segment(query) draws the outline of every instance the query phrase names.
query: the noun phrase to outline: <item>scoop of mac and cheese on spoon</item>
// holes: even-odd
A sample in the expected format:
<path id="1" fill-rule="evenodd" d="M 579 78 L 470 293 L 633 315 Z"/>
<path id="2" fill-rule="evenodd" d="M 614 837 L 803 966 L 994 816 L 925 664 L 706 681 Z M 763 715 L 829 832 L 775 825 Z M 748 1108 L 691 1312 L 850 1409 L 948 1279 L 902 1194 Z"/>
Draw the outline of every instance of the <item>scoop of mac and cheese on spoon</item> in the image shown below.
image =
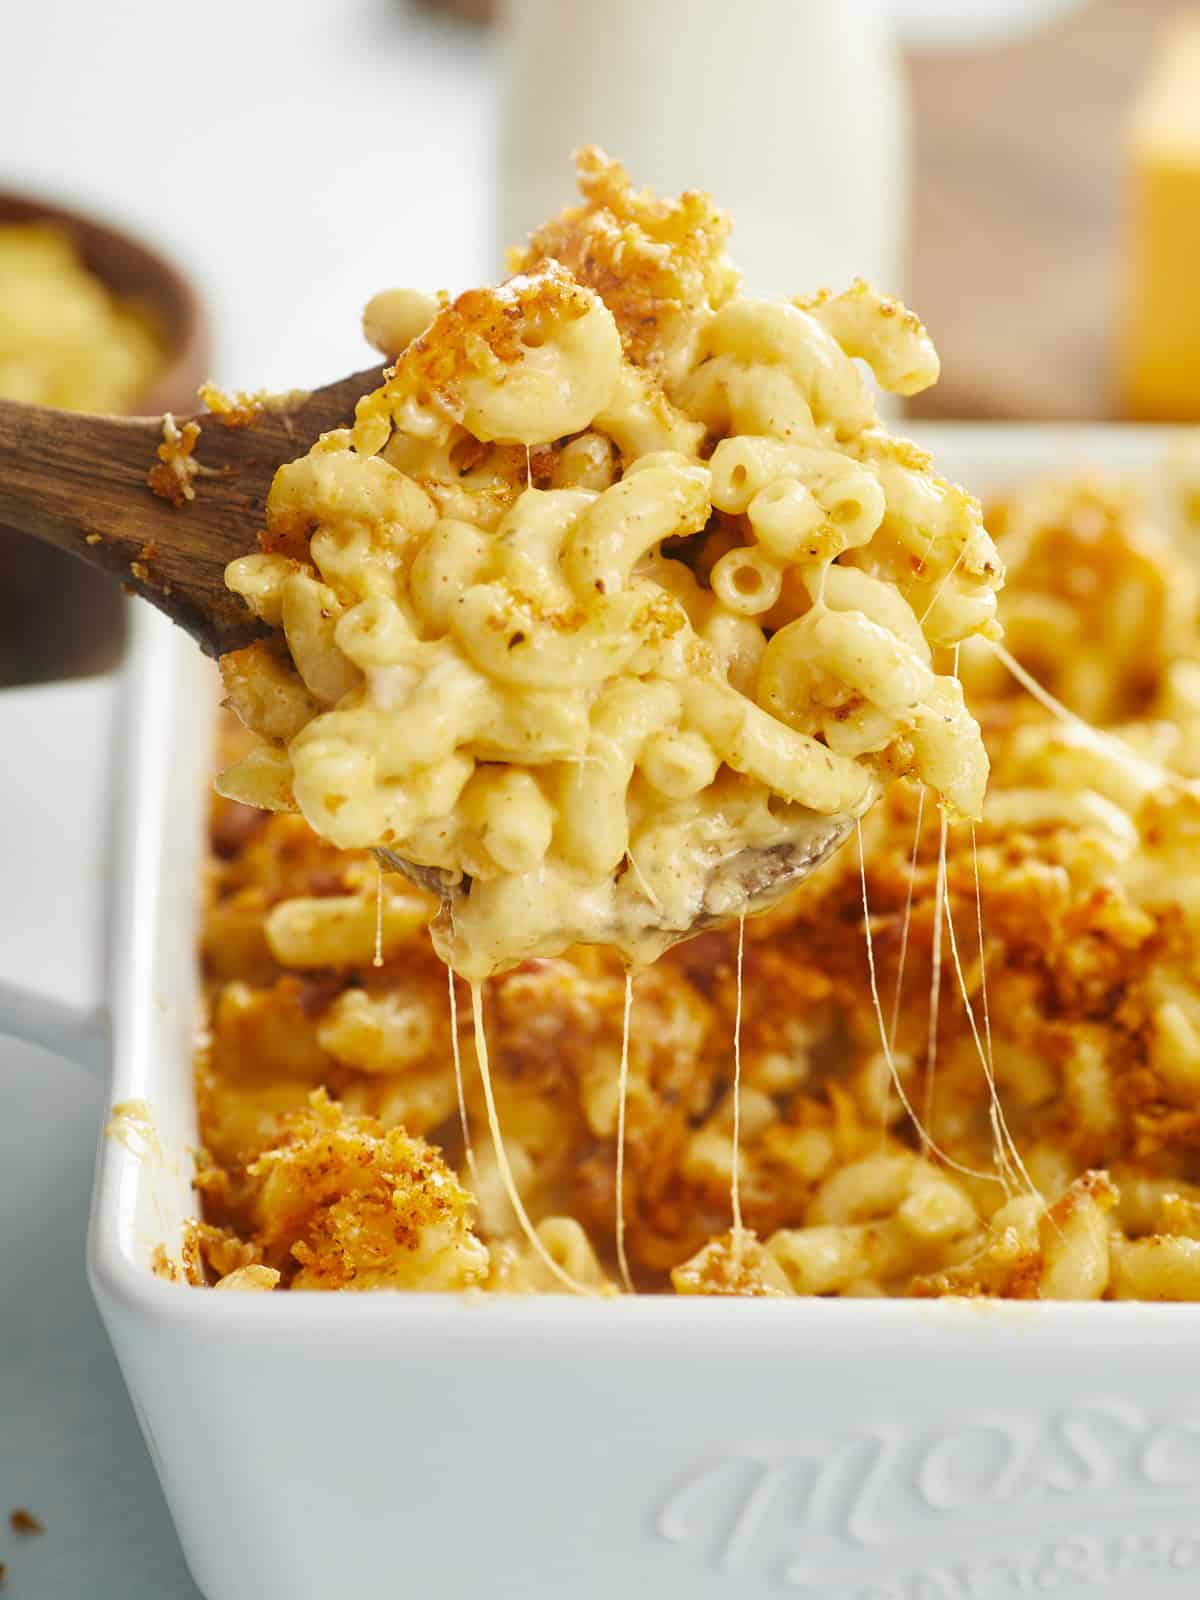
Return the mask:
<path id="1" fill-rule="evenodd" d="M 333 432 L 275 474 L 260 551 L 231 563 L 226 581 L 277 634 L 223 659 L 230 701 L 264 742 L 220 779 L 224 794 L 273 809 L 297 807 L 320 834 L 343 848 L 374 847 L 441 890 L 446 904 L 434 932 L 445 959 L 471 979 L 581 941 L 613 944 L 637 965 L 701 927 L 762 908 L 833 849 L 892 777 L 916 775 L 956 814 L 978 816 L 988 769 L 979 731 L 947 666 L 963 638 L 992 631 L 1001 566 L 974 499 L 936 476 L 926 455 L 880 425 L 871 383 L 907 395 L 936 381 L 937 356 L 918 318 L 864 285 L 791 303 L 745 297 L 723 251 L 729 223 L 703 195 L 666 202 L 633 190 L 618 164 L 591 150 L 578 158 L 584 201 L 534 235 L 507 282 L 441 302 L 394 290 L 371 302 L 366 326 L 395 367 L 358 403 L 354 426 Z"/>

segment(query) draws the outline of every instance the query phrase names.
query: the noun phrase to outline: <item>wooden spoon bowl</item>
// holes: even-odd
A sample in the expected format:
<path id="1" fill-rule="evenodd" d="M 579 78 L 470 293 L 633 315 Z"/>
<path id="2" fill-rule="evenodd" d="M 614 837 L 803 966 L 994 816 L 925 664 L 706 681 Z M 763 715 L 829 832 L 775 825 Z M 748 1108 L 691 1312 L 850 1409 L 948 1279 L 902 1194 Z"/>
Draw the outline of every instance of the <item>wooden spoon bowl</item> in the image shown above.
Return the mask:
<path id="1" fill-rule="evenodd" d="M 124 639 L 125 607 L 118 588 L 67 554 L 0 525 L 0 687 L 81 676 L 109 669 L 119 657 Z M 202 299 L 184 274 L 166 258 L 134 237 L 96 219 L 24 193 L 0 190 L 0 223 L 48 222 L 70 235 L 87 269 L 117 295 L 143 305 L 157 324 L 167 348 L 162 369 L 134 408 L 135 412 L 193 411 L 197 386 L 209 375 L 210 334 Z"/>

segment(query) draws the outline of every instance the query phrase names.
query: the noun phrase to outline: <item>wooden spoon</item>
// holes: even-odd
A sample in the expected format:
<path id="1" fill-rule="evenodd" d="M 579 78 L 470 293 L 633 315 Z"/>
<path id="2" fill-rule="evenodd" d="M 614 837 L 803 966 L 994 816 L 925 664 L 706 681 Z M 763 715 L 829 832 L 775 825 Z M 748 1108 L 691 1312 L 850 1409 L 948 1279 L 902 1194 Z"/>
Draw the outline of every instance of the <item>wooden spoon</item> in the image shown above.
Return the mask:
<path id="1" fill-rule="evenodd" d="M 690 921 L 671 921 L 660 907 L 647 901 L 635 926 L 614 920 L 609 926 L 596 929 L 589 941 L 610 944 L 620 949 L 631 935 L 658 955 L 675 944 L 745 916 L 755 916 L 771 908 L 807 878 L 842 846 L 856 826 L 856 817 L 845 813 L 826 816 L 812 814 L 796 823 L 791 835 L 768 846 L 747 846 L 712 867 L 701 889 L 700 903 Z M 433 925 L 451 964 L 456 964 L 456 924 L 471 893 L 472 878 L 409 862 L 383 846 L 372 852 L 384 869 L 400 873 L 441 900 L 441 914 Z M 580 939 L 578 927 L 565 925 L 547 937 L 557 937 L 561 949 Z"/>
<path id="2" fill-rule="evenodd" d="M 152 491 L 147 480 L 163 438 L 163 419 L 88 415 L 0 400 L 0 524 L 31 534 L 116 577 L 183 627 L 212 657 L 243 645 L 267 630 L 223 584 L 227 562 L 257 549 L 271 480 L 278 466 L 305 453 L 322 433 L 352 422 L 356 400 L 381 384 L 383 368 L 369 369 L 318 389 L 281 398 L 229 422 L 209 412 L 175 419 L 180 428 L 192 420 L 201 430 L 193 453 L 200 469 L 192 483 L 194 497 L 177 505 Z"/>
<path id="3" fill-rule="evenodd" d="M 271 481 L 278 466 L 305 453 L 321 434 L 351 421 L 357 398 L 380 385 L 383 368 L 368 370 L 308 393 L 281 398 L 235 424 L 211 414 L 176 419 L 178 427 L 194 420 L 202 429 L 194 452 L 203 472 L 193 480 L 194 499 L 176 505 L 152 492 L 146 481 L 163 437 L 163 419 L 93 416 L 0 401 L 0 521 L 47 541 L 116 576 L 186 629 L 209 655 L 218 656 L 268 631 L 223 584 L 227 562 L 256 549 Z M 743 851 L 713 874 L 728 887 L 732 879 L 745 912 L 760 911 L 805 878 L 842 843 L 855 824 L 850 815 L 807 818 L 792 841 Z M 382 848 L 375 853 L 384 865 L 439 895 L 449 910 L 471 890 L 469 878 L 453 882 L 437 870 L 418 866 Z M 702 912 L 690 927 L 678 928 L 651 919 L 671 943 L 728 920 L 735 912 Z"/>

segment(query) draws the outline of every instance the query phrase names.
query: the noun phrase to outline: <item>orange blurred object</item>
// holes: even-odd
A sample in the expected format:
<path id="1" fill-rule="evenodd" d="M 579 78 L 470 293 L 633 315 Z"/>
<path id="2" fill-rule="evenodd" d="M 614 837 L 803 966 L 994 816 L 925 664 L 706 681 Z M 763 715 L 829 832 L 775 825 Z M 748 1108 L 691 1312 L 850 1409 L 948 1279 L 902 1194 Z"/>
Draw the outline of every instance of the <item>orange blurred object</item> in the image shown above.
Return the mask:
<path id="1" fill-rule="evenodd" d="M 1130 120 L 1126 151 L 1128 193 L 1124 245 L 1124 301 L 1120 326 L 1120 374 L 1125 403 L 1131 416 L 1147 420 L 1200 421 L 1200 10 L 1174 20 L 1163 33 Z"/>

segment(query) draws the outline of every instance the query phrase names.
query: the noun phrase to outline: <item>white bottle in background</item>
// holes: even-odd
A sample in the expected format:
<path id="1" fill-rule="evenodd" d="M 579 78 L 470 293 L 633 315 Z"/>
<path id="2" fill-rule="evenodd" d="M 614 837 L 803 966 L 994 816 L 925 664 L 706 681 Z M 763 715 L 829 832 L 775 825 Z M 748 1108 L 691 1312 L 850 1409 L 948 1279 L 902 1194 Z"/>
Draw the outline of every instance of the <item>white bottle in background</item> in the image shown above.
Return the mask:
<path id="1" fill-rule="evenodd" d="M 706 188 L 735 218 L 732 252 L 753 291 L 795 293 L 848 281 L 856 272 L 888 286 L 897 282 L 907 188 L 907 130 L 901 83 L 883 18 L 884 0 L 604 0 L 603 5 L 560 0 L 508 0 L 506 111 L 503 134 L 501 222 L 506 244 L 520 238 L 574 195 L 569 153 L 580 144 L 596 142 L 624 162 L 635 182 L 672 195 L 685 188 Z"/>
<path id="2" fill-rule="evenodd" d="M 580 144 L 597 142 L 624 162 L 635 182 L 672 195 L 687 187 L 708 189 L 736 219 L 732 253 L 752 292 L 799 293 L 865 276 L 885 291 L 902 293 L 909 189 L 909 136 L 906 98 L 897 49 L 900 28 L 926 46 L 940 38 L 957 45 L 1018 31 L 1041 17 L 1068 9 L 1075 0 L 512 0 L 505 0 L 500 218 L 503 244 L 515 243 L 574 196 L 568 153 Z"/>

